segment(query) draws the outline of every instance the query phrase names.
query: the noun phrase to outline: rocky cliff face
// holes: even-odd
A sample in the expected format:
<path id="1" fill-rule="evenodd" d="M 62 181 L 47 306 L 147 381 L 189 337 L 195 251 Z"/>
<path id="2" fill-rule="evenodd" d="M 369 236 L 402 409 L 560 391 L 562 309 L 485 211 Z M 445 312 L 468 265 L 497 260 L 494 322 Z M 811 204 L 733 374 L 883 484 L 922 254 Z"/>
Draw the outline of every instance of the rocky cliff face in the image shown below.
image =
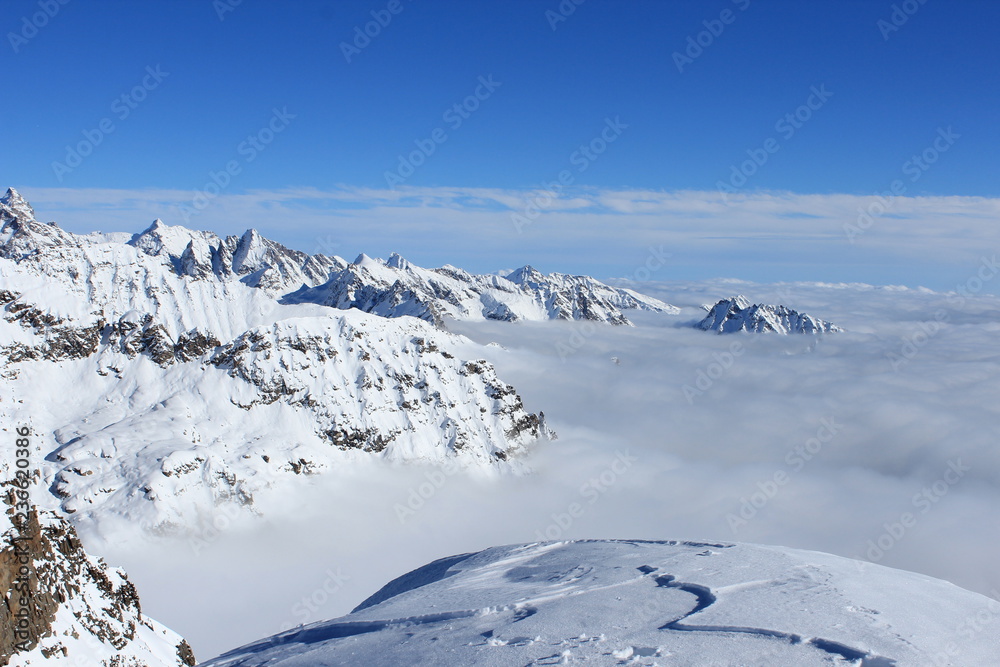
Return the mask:
<path id="1" fill-rule="evenodd" d="M 109 324 L 100 317 L 89 317 L 83 322 L 55 316 L 41 305 L 26 302 L 19 293 L 0 289 L 0 305 L 4 322 L 20 325 L 23 333 L 30 334 L 26 339 L 0 340 L 0 350 L 7 355 L 8 363 L 35 360 L 57 361 L 83 359 L 96 354 L 99 349 L 119 351 L 129 359 L 145 355 L 161 366 L 193 360 L 220 345 L 219 339 L 195 329 L 180 333 L 173 339 L 162 324 L 156 323 L 151 315 L 131 311 Z"/>
<path id="2" fill-rule="evenodd" d="M 103 323 L 76 324 L 56 316 L 35 304 L 27 303 L 16 292 L 0 289 L 0 305 L 4 322 L 18 325 L 28 335 L 27 340 L 13 338 L 0 341 L 0 350 L 7 355 L 8 363 L 43 359 L 48 360 L 77 359 L 89 356 L 97 351 Z"/>
<path id="3" fill-rule="evenodd" d="M 769 332 L 782 334 L 799 333 L 813 334 L 838 332 L 843 330 L 830 323 L 779 305 L 752 304 L 745 296 L 740 295 L 727 299 L 721 300 L 711 307 L 706 317 L 697 324 L 698 329 L 720 333 L 747 332 Z"/>
<path id="4" fill-rule="evenodd" d="M 92 665 L 96 667 L 187 667 L 196 664 L 189 645 L 176 634 L 143 615 L 136 590 L 122 570 L 113 569 L 86 553 L 72 526 L 52 512 L 32 509 L 23 520 L 17 520 L 11 508 L 0 520 L 0 590 L 3 605 L 0 611 L 0 665 Z M 5 492 L 7 505 L 13 506 L 13 493 Z"/>

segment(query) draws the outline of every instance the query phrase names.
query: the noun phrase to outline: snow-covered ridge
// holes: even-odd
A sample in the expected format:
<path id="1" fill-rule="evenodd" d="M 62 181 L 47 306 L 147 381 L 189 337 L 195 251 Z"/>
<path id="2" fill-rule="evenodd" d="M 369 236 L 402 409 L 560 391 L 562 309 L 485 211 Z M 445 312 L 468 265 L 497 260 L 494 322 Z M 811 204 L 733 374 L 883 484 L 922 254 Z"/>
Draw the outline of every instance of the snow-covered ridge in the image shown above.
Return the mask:
<path id="1" fill-rule="evenodd" d="M 722 299 L 709 309 L 707 316 L 696 325 L 700 329 L 719 333 L 748 332 L 770 332 L 782 334 L 799 333 L 813 334 L 839 332 L 843 329 L 825 321 L 780 305 L 752 304 L 743 294 L 726 299 Z"/>
<path id="2" fill-rule="evenodd" d="M 109 567 L 102 561 L 85 552 L 72 526 L 52 512 L 32 510 L 16 527 L 5 504 L 0 519 L 0 575 L 5 613 L 0 614 L 0 665 L 7 665 L 12 658 L 18 666 L 91 665 L 95 667 L 188 667 L 196 663 L 189 646 L 180 636 L 142 614 L 138 593 L 123 571 Z M 31 574 L 25 576 L 20 573 L 19 567 L 26 567 Z"/>
<path id="3" fill-rule="evenodd" d="M 527 266 L 504 276 L 471 274 L 451 266 L 430 270 L 414 266 L 395 253 L 386 261 L 360 255 L 352 264 L 338 257 L 308 255 L 262 237 L 255 229 L 223 239 L 211 232 L 195 231 L 157 221 L 125 242 L 119 235 L 77 235 L 35 220 L 31 206 L 12 188 L 0 200 L 0 256 L 18 264 L 22 269 L 63 281 L 72 291 L 83 292 L 100 308 L 112 303 L 119 313 L 130 308 L 149 313 L 161 320 L 175 320 L 185 312 L 160 317 L 159 308 L 171 308 L 169 293 L 163 301 L 156 294 L 182 291 L 208 298 L 233 298 L 241 285 L 255 288 L 267 299 L 281 298 L 282 303 L 311 303 L 343 309 L 359 309 L 385 317 L 411 315 L 442 326 L 446 318 L 513 320 L 578 319 L 629 325 L 625 310 L 647 310 L 676 313 L 678 309 L 627 289 L 612 287 L 588 277 L 557 274 L 545 275 Z M 208 331 L 226 338 L 236 332 Z M 182 326 L 192 327 L 198 324 L 185 322 Z"/>
<path id="4" fill-rule="evenodd" d="M 989 631 L 972 632 L 970 620 L 999 605 L 988 598 L 928 577 L 815 552 L 744 544 L 595 540 L 507 546 L 442 559 L 395 579 L 345 617 L 301 627 L 237 649 L 205 663 L 205 667 L 287 667 L 304 664 L 371 665 L 528 665 L 580 663 L 608 665 L 863 665 L 869 667 L 913 665 L 983 665 L 995 662 L 997 643 Z M 963 628 L 962 641 L 956 642 L 956 630 Z"/>
<path id="5" fill-rule="evenodd" d="M 447 318 L 503 321 L 564 319 L 600 321 L 618 325 L 630 325 L 623 311 L 636 310 L 676 313 L 677 308 L 627 289 L 611 287 L 589 277 L 553 273 L 546 276 L 528 265 L 505 275 L 474 275 L 452 266 L 430 270 L 417 267 L 395 253 L 386 260 L 371 259 L 363 254 L 320 286 L 302 288 L 284 297 L 282 303 L 315 303 L 340 308 L 356 308 L 389 317 L 410 315 L 442 325 Z"/>

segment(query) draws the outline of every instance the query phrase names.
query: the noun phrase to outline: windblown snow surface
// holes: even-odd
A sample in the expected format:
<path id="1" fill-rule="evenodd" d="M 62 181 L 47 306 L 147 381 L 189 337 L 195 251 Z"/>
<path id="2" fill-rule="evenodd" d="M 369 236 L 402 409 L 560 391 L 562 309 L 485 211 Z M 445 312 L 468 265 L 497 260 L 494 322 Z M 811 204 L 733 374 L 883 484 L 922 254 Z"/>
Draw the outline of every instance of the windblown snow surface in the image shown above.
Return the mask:
<path id="1" fill-rule="evenodd" d="M 1000 604 L 940 580 L 814 552 L 743 544 L 656 541 L 592 540 L 499 547 L 438 560 L 392 581 L 344 617 L 300 627 L 245 646 L 203 664 L 207 667 L 425 666 L 472 665 L 503 667 L 565 664 L 714 666 L 763 665 L 891 667 L 897 665 L 989 665 L 996 661 L 998 642 L 975 621 L 983 614 L 995 614 Z"/>

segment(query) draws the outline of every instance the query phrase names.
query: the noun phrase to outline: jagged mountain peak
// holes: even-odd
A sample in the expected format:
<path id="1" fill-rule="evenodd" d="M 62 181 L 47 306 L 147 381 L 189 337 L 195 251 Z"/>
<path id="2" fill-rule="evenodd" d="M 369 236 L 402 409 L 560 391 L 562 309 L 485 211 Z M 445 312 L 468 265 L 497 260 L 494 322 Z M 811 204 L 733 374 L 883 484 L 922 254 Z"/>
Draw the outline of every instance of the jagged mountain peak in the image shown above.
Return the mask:
<path id="1" fill-rule="evenodd" d="M 340 258 L 321 255 L 309 255 L 303 252 L 291 249 L 262 235 L 258 230 L 252 228 L 245 231 L 240 237 L 230 236 L 220 245 L 212 259 L 213 270 L 222 278 L 234 273 L 245 285 L 262 289 L 265 293 L 276 296 L 301 286 L 317 285 L 328 279 L 331 273 L 346 267 L 346 262 Z"/>
<path id="2" fill-rule="evenodd" d="M 232 266 L 233 273 L 242 274 L 249 273 L 264 268 L 264 264 L 271 265 L 266 261 L 269 248 L 267 241 L 255 228 L 249 228 L 240 237 L 233 253 Z"/>
<path id="3" fill-rule="evenodd" d="M 537 283 L 545 277 L 542 273 L 530 265 L 526 265 L 509 273 L 504 277 L 508 280 L 519 285 L 525 285 L 531 283 Z"/>
<path id="4" fill-rule="evenodd" d="M 13 188 L 8 188 L 5 195 L 0 200 L 0 226 L 2 226 L 4 232 L 11 231 L 7 228 L 13 224 L 15 231 L 18 226 L 17 222 L 23 224 L 35 221 L 35 214 L 33 209 L 27 201 Z"/>
<path id="5" fill-rule="evenodd" d="M 147 228 L 136 234 L 134 234 L 132 240 L 134 241 L 148 235 L 159 235 L 169 227 L 160 218 L 156 218 Z"/>
<path id="6" fill-rule="evenodd" d="M 12 187 L 9 187 L 4 196 L 0 200 L 1 203 L 13 209 L 19 209 L 29 213 L 32 218 L 34 217 L 34 213 L 33 209 L 30 205 L 17 190 Z"/>
<path id="7" fill-rule="evenodd" d="M 266 254 L 269 249 L 279 247 L 286 250 L 289 250 L 265 237 L 255 228 L 249 228 L 239 237 L 238 246 L 238 253 L 247 255 L 248 257 L 252 255 L 261 255 Z"/>
<path id="8" fill-rule="evenodd" d="M 386 262 L 386 266 L 397 269 L 405 270 L 410 267 L 410 263 L 398 253 L 392 252 Z"/>
<path id="9" fill-rule="evenodd" d="M 381 266 L 385 265 L 384 261 L 371 257 L 365 253 L 360 253 L 351 264 L 355 266 L 364 267 Z"/>
<path id="10" fill-rule="evenodd" d="M 612 287 L 588 277 L 557 274 L 545 275 L 530 266 L 523 267 L 505 277 L 498 275 L 475 275 L 449 265 L 431 270 L 418 267 L 394 252 L 388 261 L 361 255 L 343 271 L 335 272 L 326 283 L 312 287 L 304 287 L 283 297 L 281 303 L 312 303 L 344 309 L 355 308 L 387 317 L 412 316 L 421 318 L 440 326 L 449 317 L 457 320 L 480 319 L 510 321 L 524 320 L 569 319 L 600 321 L 618 325 L 631 325 L 622 310 L 637 310 L 676 313 L 675 307 L 625 289 Z"/>
<path id="11" fill-rule="evenodd" d="M 158 282 L 169 279 L 142 256 L 155 258 L 152 264 L 167 267 L 171 274 L 186 281 L 222 283 L 211 288 L 227 290 L 226 284 L 237 281 L 283 303 L 311 303 L 344 309 L 355 308 L 386 317 L 415 316 L 441 326 L 446 316 L 458 319 L 529 320 L 566 319 L 601 321 L 623 326 L 631 323 L 622 311 L 635 309 L 677 313 L 677 309 L 657 300 L 583 276 L 543 274 L 529 264 L 507 275 L 477 275 L 449 266 L 431 270 L 418 267 L 394 252 L 385 261 L 362 253 L 350 264 L 338 257 L 306 254 L 270 240 L 253 228 L 224 240 L 214 233 L 169 225 L 158 219 L 143 231 L 134 235 L 124 244 L 140 252 L 137 259 L 122 247 L 122 240 L 108 235 L 79 236 L 52 227 L 25 222 L 4 228 L 11 233 L 0 241 L 0 257 L 10 259 L 39 274 L 58 277 L 76 291 L 84 289 L 79 277 L 89 275 L 97 266 L 109 267 L 123 262 L 143 267 L 136 273 L 140 280 Z M 129 295 L 116 297 L 133 300 L 143 292 L 157 305 L 164 302 L 154 296 L 162 288 L 135 290 L 128 286 Z M 6 220 L 25 220 L 24 216 L 3 204 Z M 121 275 L 109 278 L 112 292 L 119 291 Z M 170 291 L 190 288 L 191 284 L 166 288 Z"/>
<path id="12" fill-rule="evenodd" d="M 735 306 L 740 309 L 748 308 L 752 306 L 751 302 L 745 295 L 739 294 L 723 300 L 729 302 Z"/>
<path id="13" fill-rule="evenodd" d="M 240 236 L 230 236 L 224 241 L 213 232 L 191 230 L 181 225 L 171 226 L 157 218 L 148 228 L 132 237 L 128 244 L 151 256 L 164 257 L 179 275 L 200 278 L 215 274 L 222 278 L 234 273 L 252 287 L 266 287 L 270 290 L 279 290 L 290 285 L 311 282 L 302 272 L 302 267 L 310 258 L 304 253 L 289 249 L 264 237 L 257 229 L 249 228 Z"/>
<path id="14" fill-rule="evenodd" d="M 207 255 L 211 246 L 216 245 L 221 241 L 213 232 L 193 231 L 181 225 L 168 225 L 158 218 L 143 231 L 134 235 L 127 243 L 149 256 L 159 256 L 169 258 L 179 258 L 193 241 L 196 250 L 203 254 Z"/>
<path id="15" fill-rule="evenodd" d="M 699 329 L 721 333 L 730 333 L 742 331 L 759 333 L 768 332 L 783 334 L 796 333 L 830 333 L 844 331 L 831 323 L 791 309 L 783 305 L 755 304 L 741 294 L 718 301 L 714 306 L 708 307 L 709 313 L 697 325 Z"/>

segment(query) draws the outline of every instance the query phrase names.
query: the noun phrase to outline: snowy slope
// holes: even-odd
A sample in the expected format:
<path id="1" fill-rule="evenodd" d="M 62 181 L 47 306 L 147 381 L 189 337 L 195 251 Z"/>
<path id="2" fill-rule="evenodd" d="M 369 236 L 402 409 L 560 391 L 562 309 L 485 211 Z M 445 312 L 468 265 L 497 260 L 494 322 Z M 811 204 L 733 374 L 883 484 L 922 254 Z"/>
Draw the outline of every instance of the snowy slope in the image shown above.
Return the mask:
<path id="1" fill-rule="evenodd" d="M 697 327 L 703 330 L 721 333 L 746 332 L 772 332 L 781 334 L 798 333 L 826 333 L 843 331 L 842 329 L 830 323 L 790 309 L 782 305 L 752 304 L 743 294 L 727 299 L 721 300 L 711 307 L 706 317 L 698 323 Z"/>
<path id="2" fill-rule="evenodd" d="M 1000 640 L 974 621 L 985 612 L 994 613 L 998 603 L 940 580 L 815 552 L 753 545 L 601 540 L 505 546 L 439 560 L 392 581 L 347 616 L 291 630 L 231 652 L 203 664 L 207 667 L 302 667 L 320 665 L 497 665 L 591 664 L 596 665 L 861 665 L 865 667 L 996 664 Z"/>
<path id="3" fill-rule="evenodd" d="M 182 667 L 196 663 L 190 647 L 175 633 L 142 614 L 138 594 L 122 570 L 110 568 L 102 561 L 85 552 L 72 526 L 52 512 L 30 512 L 26 521 L 15 526 L 9 513 L 0 515 L 0 590 L 4 597 L 5 613 L 0 614 L 0 664 L 22 666 L 157 667 Z M 21 566 L 27 567 L 31 574 L 25 577 L 18 573 Z"/>
<path id="4" fill-rule="evenodd" d="M 263 492 L 293 493 L 300 475 L 320 474 L 361 455 L 377 455 L 391 460 L 456 461 L 467 466 L 490 467 L 515 456 L 525 446 L 548 434 L 540 417 L 526 413 L 514 389 L 497 379 L 491 365 L 456 358 L 454 338 L 415 321 L 388 322 L 359 313 L 346 313 L 335 318 L 301 318 L 251 330 L 200 359 L 163 368 L 141 356 L 130 363 L 115 351 L 63 366 L 64 383 L 86 379 L 95 394 L 64 409 L 54 431 L 57 447 L 52 456 L 58 465 L 52 487 L 66 510 L 97 518 L 103 515 L 127 517 L 164 530 L 196 526 L 200 514 L 223 502 L 234 502 L 253 510 L 255 497 Z M 37 366 L 22 371 L 22 382 L 51 386 L 60 381 Z"/>
<path id="5" fill-rule="evenodd" d="M 528 414 L 514 388 L 498 379 L 491 365 L 467 356 L 471 343 L 415 319 L 389 320 L 352 310 L 332 317 L 291 317 L 247 330 L 226 343 L 181 347 L 149 326 L 121 333 L 123 323 L 78 325 L 67 320 L 35 328 L 16 318 L 18 300 L 7 304 L 0 326 L 0 345 L 7 358 L 5 383 L 16 382 L 16 393 L 33 406 L 33 416 L 52 439 L 43 471 L 63 510 L 96 520 L 103 516 L 123 517 L 163 530 L 197 525 L 199 515 L 224 502 L 235 502 L 252 511 L 256 494 L 270 489 L 288 493 L 300 475 L 318 474 L 358 456 L 378 456 L 391 460 L 452 461 L 482 469 L 504 464 L 530 443 L 549 435 L 541 415 Z"/>

